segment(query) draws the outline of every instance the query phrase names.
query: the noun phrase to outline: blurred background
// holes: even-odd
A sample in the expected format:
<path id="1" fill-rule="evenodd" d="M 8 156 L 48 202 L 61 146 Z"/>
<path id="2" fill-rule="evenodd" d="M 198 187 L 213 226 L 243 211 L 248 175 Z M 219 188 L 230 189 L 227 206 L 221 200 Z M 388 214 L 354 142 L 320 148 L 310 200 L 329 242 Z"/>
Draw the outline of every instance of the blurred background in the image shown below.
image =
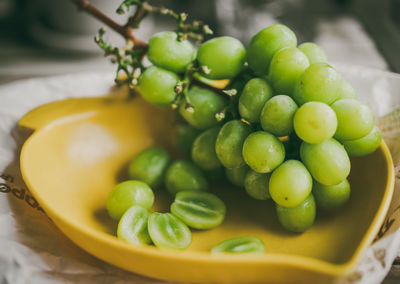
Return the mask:
<path id="1" fill-rule="evenodd" d="M 325 50 L 331 63 L 344 63 L 400 72 L 400 0 L 189 0 L 159 0 L 152 3 L 171 8 L 177 11 L 188 11 L 190 19 L 202 20 L 210 25 L 217 35 L 222 34 L 236 36 L 246 45 L 252 36 L 261 29 L 276 22 L 284 23 L 294 30 L 300 42 L 313 41 L 321 45 Z M 93 41 L 93 37 L 102 24 L 83 12 L 78 12 L 77 8 L 68 0 L 0 0 L 0 84 L 22 78 L 95 70 L 114 70 L 110 63 L 103 58 L 101 51 Z M 174 23 L 170 18 L 156 16 L 145 19 L 137 33 L 138 37 L 146 41 L 154 32 L 174 28 Z M 127 16 L 120 16 L 114 12 L 121 0 L 91 0 L 91 2 L 119 22 L 124 23 Z M 123 44 L 121 38 L 107 29 L 109 38 L 114 42 Z"/>

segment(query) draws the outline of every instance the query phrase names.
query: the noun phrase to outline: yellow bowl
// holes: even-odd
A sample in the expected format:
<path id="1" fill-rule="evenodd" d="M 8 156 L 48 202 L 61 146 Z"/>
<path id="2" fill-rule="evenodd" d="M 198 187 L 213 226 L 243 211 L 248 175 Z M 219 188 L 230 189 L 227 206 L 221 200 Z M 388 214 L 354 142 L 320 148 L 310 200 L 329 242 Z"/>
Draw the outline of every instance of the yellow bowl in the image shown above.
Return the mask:
<path id="1" fill-rule="evenodd" d="M 174 281 L 220 283 L 330 283 L 352 271 L 363 254 L 373 240 L 383 221 L 391 200 L 394 184 L 394 170 L 389 150 L 383 141 L 378 151 L 368 157 L 353 159 L 350 179 L 352 194 L 349 202 L 342 208 L 333 212 L 319 211 L 315 225 L 303 234 L 288 233 L 279 226 L 272 201 L 254 201 L 242 191 L 227 185 L 214 185 L 212 190 L 226 201 L 227 215 L 225 222 L 218 228 L 206 231 L 193 231 L 193 244 L 185 251 L 162 250 L 151 246 L 132 245 L 119 240 L 115 236 L 117 223 L 108 217 L 105 210 L 106 196 L 116 183 L 126 179 L 126 165 L 137 153 L 151 145 L 159 145 L 176 154 L 173 129 L 174 113 L 151 106 L 138 97 L 131 99 L 120 97 L 70 99 L 42 106 L 26 114 L 19 122 L 19 130 L 29 136 L 21 151 L 21 170 L 26 184 L 54 223 L 73 241 L 83 249 L 101 259 L 127 270 L 151 277 Z M 212 255 L 208 252 L 212 246 L 227 238 L 248 235 L 260 237 L 266 244 L 267 254 L 258 256 L 240 255 Z M 153 210 L 168 211 L 171 198 L 160 188 L 156 193 L 156 203 Z"/>

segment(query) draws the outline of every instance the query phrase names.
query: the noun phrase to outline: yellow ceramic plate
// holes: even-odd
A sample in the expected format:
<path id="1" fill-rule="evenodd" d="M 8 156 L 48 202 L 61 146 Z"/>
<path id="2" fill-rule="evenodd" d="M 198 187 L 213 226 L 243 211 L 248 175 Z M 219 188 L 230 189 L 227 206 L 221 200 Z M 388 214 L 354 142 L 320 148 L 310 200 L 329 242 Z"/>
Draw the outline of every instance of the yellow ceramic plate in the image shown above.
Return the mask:
<path id="1" fill-rule="evenodd" d="M 162 250 L 151 246 L 135 246 L 118 240 L 115 236 L 117 223 L 108 217 L 105 210 L 106 196 L 116 183 L 126 179 L 126 165 L 137 153 L 151 145 L 159 145 L 176 154 L 173 132 L 174 116 L 172 112 L 151 106 L 139 98 L 127 99 L 122 97 L 106 98 L 71 99 L 42 106 L 25 115 L 19 122 L 20 130 L 30 136 L 21 150 L 21 169 L 25 182 L 48 215 L 63 232 L 80 247 L 99 258 L 122 268 L 151 277 L 175 281 L 225 283 L 328 283 L 351 272 L 377 233 L 386 213 L 392 196 L 394 179 L 392 161 L 387 147 L 384 142 L 375 153 L 365 158 L 352 159 L 352 170 L 350 176 L 352 194 L 349 203 L 335 212 L 319 212 L 314 227 L 302 234 L 287 233 L 278 225 L 272 202 L 253 200 L 242 191 L 227 185 L 216 185 L 211 189 L 227 203 L 227 220 L 218 228 L 206 231 L 193 231 L 193 244 L 185 251 Z M 208 252 L 212 246 L 227 238 L 247 235 L 260 237 L 266 244 L 267 254 L 259 256 L 233 255 L 212 255 Z M 161 188 L 156 192 L 156 203 L 153 210 L 167 211 L 171 200 Z"/>

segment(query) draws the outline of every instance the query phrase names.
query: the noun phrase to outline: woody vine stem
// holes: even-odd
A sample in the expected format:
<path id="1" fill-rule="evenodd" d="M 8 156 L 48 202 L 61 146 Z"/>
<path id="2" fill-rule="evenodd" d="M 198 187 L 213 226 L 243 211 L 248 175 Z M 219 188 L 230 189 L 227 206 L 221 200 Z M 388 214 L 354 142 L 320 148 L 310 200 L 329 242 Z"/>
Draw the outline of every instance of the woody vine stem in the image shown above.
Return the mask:
<path id="1" fill-rule="evenodd" d="M 125 47 L 114 47 L 104 39 L 105 31 L 102 27 L 94 39 L 99 47 L 103 49 L 105 56 L 110 56 L 113 63 L 117 63 L 117 73 L 115 78 L 116 84 L 128 84 L 133 91 L 137 84 L 137 80 L 144 67 L 142 63 L 143 58 L 146 54 L 148 46 L 147 43 L 137 38 L 134 34 L 134 30 L 138 28 L 141 22 L 147 15 L 151 13 L 168 16 L 172 18 L 176 21 L 177 27 L 175 31 L 178 36 L 178 40 L 183 40 L 189 38 L 199 42 L 203 41 L 204 37 L 213 33 L 211 29 L 206 25 L 199 21 L 187 22 L 187 13 L 177 13 L 170 9 L 150 5 L 147 0 L 124 0 L 116 10 L 117 14 L 124 14 L 133 6 L 137 7 L 135 11 L 129 18 L 125 25 L 120 25 L 107 15 L 87 0 L 71 0 L 79 9 L 84 11 L 91 15 L 125 38 L 126 42 Z M 188 78 L 192 79 L 194 72 L 198 71 L 198 67 L 191 66 L 192 69 L 185 72 L 185 77 L 182 81 L 186 86 Z M 178 86 L 176 90 L 178 94 L 184 93 L 185 89 Z M 200 81 L 195 84 L 204 85 Z M 206 87 L 211 88 L 208 84 Z"/>

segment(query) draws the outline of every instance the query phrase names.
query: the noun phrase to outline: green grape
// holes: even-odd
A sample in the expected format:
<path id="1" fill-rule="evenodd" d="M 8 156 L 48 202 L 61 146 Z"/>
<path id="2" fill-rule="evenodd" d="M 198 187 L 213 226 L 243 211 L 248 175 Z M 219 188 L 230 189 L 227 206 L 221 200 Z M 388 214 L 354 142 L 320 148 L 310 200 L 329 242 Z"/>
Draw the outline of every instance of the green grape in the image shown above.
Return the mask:
<path id="1" fill-rule="evenodd" d="M 314 181 L 313 190 L 313 194 L 316 200 L 317 205 L 326 208 L 336 208 L 341 206 L 347 202 L 350 196 L 350 185 L 347 179 L 343 180 L 343 181 L 336 185 L 327 186 Z"/>
<path id="2" fill-rule="evenodd" d="M 275 92 L 292 96 L 295 87 L 300 77 L 310 64 L 306 55 L 301 51 L 295 47 L 289 47 L 279 50 L 273 57 L 270 64 L 268 78 L 272 85 Z"/>
<path id="3" fill-rule="evenodd" d="M 243 145 L 243 157 L 247 165 L 249 165 L 254 171 L 262 173 L 268 173 L 272 171 L 277 167 L 284 161 L 285 155 L 285 150 L 283 144 L 273 135 L 267 132 L 262 131 L 258 131 L 249 135 L 246 139 Z"/>
<path id="4" fill-rule="evenodd" d="M 290 135 L 293 131 L 293 119 L 296 112 L 298 108 L 296 104 L 293 99 L 288 96 L 284 95 L 275 96 L 266 102 L 262 110 L 260 118 L 261 125 L 264 130 L 269 132 L 277 136 L 285 136 Z"/>
<path id="5" fill-rule="evenodd" d="M 324 102 L 329 105 L 337 99 L 339 95 L 338 90 L 342 79 L 339 73 L 332 67 L 325 63 L 314 63 L 309 66 L 301 76 L 296 85 L 293 98 L 299 106 L 307 102 L 314 101 Z"/>
<path id="6" fill-rule="evenodd" d="M 245 164 L 242 156 L 242 152 L 243 144 L 248 135 L 252 132 L 251 127 L 247 124 L 239 120 L 233 120 L 224 124 L 219 133 L 217 138 L 216 145 L 216 152 L 219 159 L 223 166 L 227 168 L 237 168 Z"/>
<path id="7" fill-rule="evenodd" d="M 296 113 L 294 117 L 294 128 L 297 135 L 303 140 L 308 143 L 313 144 L 317 144 L 322 142 L 330 138 L 334 135 L 337 128 L 337 120 L 336 115 L 332 108 L 325 103 L 317 102 L 308 102 L 301 106 Z"/>
<path id="8" fill-rule="evenodd" d="M 249 171 L 249 167 L 246 165 L 244 165 L 238 168 L 234 168 L 230 169 L 226 168 L 225 171 L 226 176 L 229 182 L 234 185 L 240 187 L 244 187 L 245 179 L 246 176 L 248 171 Z"/>
<path id="9" fill-rule="evenodd" d="M 261 111 L 264 105 L 273 95 L 272 89 L 268 83 L 263 79 L 259 78 L 253 78 L 246 84 L 240 96 L 239 101 L 239 112 L 241 116 L 246 120 L 254 123 L 259 122 Z"/>
<path id="10" fill-rule="evenodd" d="M 205 42 L 198 48 L 197 57 L 200 66 L 208 68 L 209 72 L 204 74 L 205 77 L 212 79 L 231 79 L 238 75 L 243 68 L 245 61 L 246 51 L 242 43 L 238 40 L 234 38 L 226 36 L 221 37 L 216 37 Z"/>
<path id="11" fill-rule="evenodd" d="M 269 185 L 269 191 L 272 199 L 281 206 L 286 207 L 295 207 L 301 204 L 305 200 L 312 190 L 312 177 L 304 165 L 300 161 L 294 160 L 287 160 L 273 172 L 270 178 Z"/>
<path id="12" fill-rule="evenodd" d="M 264 174 L 249 170 L 246 175 L 244 182 L 244 186 L 247 193 L 252 197 L 259 200 L 265 200 L 270 198 L 269 189 L 269 184 L 270 174 Z"/>
<path id="13" fill-rule="evenodd" d="M 335 139 L 331 138 L 319 144 L 310 144 L 303 142 L 300 148 L 300 155 L 302 160 L 313 177 L 316 180 L 320 183 L 326 185 L 335 185 L 343 181 L 349 175 L 351 166 L 350 164 L 350 160 L 343 146 L 337 141 Z"/>
<path id="14" fill-rule="evenodd" d="M 148 46 L 148 51 L 147 55 L 149 60 L 155 65 L 177 73 L 183 72 L 187 67 L 195 58 L 195 51 L 193 45 L 187 40 L 178 40 L 177 32 L 168 31 L 164 31 L 155 34 L 150 38 Z"/>
<path id="15" fill-rule="evenodd" d="M 179 160 L 173 162 L 167 170 L 166 174 L 165 183 L 167 189 L 170 194 L 174 195 L 181 191 L 206 191 L 208 188 L 208 184 L 206 179 L 200 169 L 195 165 L 191 162 L 183 160 Z"/>
<path id="16" fill-rule="evenodd" d="M 243 253 L 260 254 L 264 254 L 266 249 L 263 241 L 258 238 L 249 236 L 245 236 L 243 237 L 237 237 L 228 239 L 214 246 L 211 250 L 212 253 Z"/>
<path id="17" fill-rule="evenodd" d="M 138 205 L 134 205 L 127 210 L 122 216 L 118 224 L 117 235 L 119 239 L 125 240 L 131 243 L 136 244 L 151 244 L 151 239 L 148 232 L 148 218 L 151 214 L 149 210 L 143 207 Z"/>
<path id="18" fill-rule="evenodd" d="M 307 57 L 310 63 L 311 64 L 320 62 L 321 63 L 327 63 L 327 57 L 325 53 L 321 47 L 314 43 L 310 42 L 301 43 L 298 47 Z"/>
<path id="19" fill-rule="evenodd" d="M 345 80 L 343 78 L 338 88 L 338 92 L 339 96 L 338 96 L 337 100 L 346 99 L 357 99 L 357 94 L 353 87 Z"/>
<path id="20" fill-rule="evenodd" d="M 381 142 L 382 138 L 381 131 L 380 133 L 379 129 L 375 126 L 369 134 L 358 139 L 353 140 L 349 140 L 343 141 L 343 144 L 345 149 L 349 156 L 360 157 L 368 155 L 374 152 L 379 146 Z"/>
<path id="21" fill-rule="evenodd" d="M 276 208 L 278 219 L 281 225 L 286 229 L 293 232 L 300 233 L 305 231 L 313 225 L 316 215 L 316 205 L 315 200 L 312 194 L 308 194 L 310 195 L 300 204 L 295 207 L 288 208 L 281 206 L 277 204 Z"/>
<path id="22" fill-rule="evenodd" d="M 215 148 L 217 137 L 221 127 L 216 127 L 207 130 L 200 134 L 196 139 L 193 144 L 192 149 L 192 159 L 195 164 L 204 170 L 213 170 L 218 168 L 222 166 L 217 156 Z"/>
<path id="23" fill-rule="evenodd" d="M 143 181 L 153 188 L 159 187 L 163 182 L 166 170 L 171 161 L 169 154 L 164 150 L 158 147 L 152 147 L 143 151 L 136 156 L 131 162 L 128 169 L 130 179 Z"/>
<path id="24" fill-rule="evenodd" d="M 145 100 L 153 104 L 161 106 L 167 106 L 171 104 L 175 99 L 176 95 L 175 91 L 175 87 L 179 81 L 179 77 L 174 73 L 170 71 L 154 66 L 150 66 L 143 72 L 139 78 L 139 82 L 138 87 L 140 93 Z"/>
<path id="25" fill-rule="evenodd" d="M 219 124 L 218 120 L 216 118 L 216 114 L 225 108 L 228 102 L 225 98 L 208 89 L 194 87 L 189 90 L 189 97 L 190 101 L 193 106 L 193 109 L 187 109 L 185 103 L 182 103 L 180 107 L 180 113 L 187 122 L 193 126 L 198 129 L 207 129 L 215 126 Z"/>
<path id="26" fill-rule="evenodd" d="M 153 212 L 148 219 L 148 228 L 149 234 L 153 242 L 156 246 L 160 248 L 175 249 L 184 249 L 188 247 L 191 243 L 192 239 L 191 232 L 187 226 L 180 220 L 170 213 L 163 213 Z"/>
<path id="27" fill-rule="evenodd" d="M 197 137 L 201 132 L 201 131 L 187 124 L 181 124 L 177 125 L 176 130 L 177 141 L 180 148 L 186 156 L 190 157 L 191 155 L 192 147 L 193 143 Z"/>
<path id="28" fill-rule="evenodd" d="M 268 74 L 270 62 L 275 53 L 281 49 L 287 47 L 296 47 L 297 43 L 296 37 L 293 31 L 286 26 L 279 24 L 274 24 L 262 30 L 255 35 L 251 40 L 247 50 L 247 60 L 250 68 L 259 76 L 263 76 Z"/>
<path id="29" fill-rule="evenodd" d="M 126 181 L 119 184 L 110 192 L 106 201 L 106 208 L 110 216 L 114 219 L 119 220 L 125 212 L 129 208 L 134 205 L 139 205 L 147 209 L 151 207 L 154 201 L 154 196 L 153 192 L 149 186 L 145 183 L 141 181 L 137 181 L 129 180 L 131 181 Z"/>
<path id="30" fill-rule="evenodd" d="M 209 229 L 214 228 L 221 224 L 225 217 L 226 207 L 223 201 L 213 194 L 204 192 L 185 191 L 177 193 L 174 201 L 171 206 L 171 213 L 190 227 L 197 229 Z"/>
<path id="31" fill-rule="evenodd" d="M 331 107 L 335 111 L 337 118 L 338 122 L 338 126 L 335 134 L 335 138 L 341 141 L 346 140 L 352 140 L 360 138 L 370 133 L 374 126 L 374 118 L 372 113 L 368 106 L 363 104 L 358 101 L 354 99 L 343 99 L 335 102 Z"/>

